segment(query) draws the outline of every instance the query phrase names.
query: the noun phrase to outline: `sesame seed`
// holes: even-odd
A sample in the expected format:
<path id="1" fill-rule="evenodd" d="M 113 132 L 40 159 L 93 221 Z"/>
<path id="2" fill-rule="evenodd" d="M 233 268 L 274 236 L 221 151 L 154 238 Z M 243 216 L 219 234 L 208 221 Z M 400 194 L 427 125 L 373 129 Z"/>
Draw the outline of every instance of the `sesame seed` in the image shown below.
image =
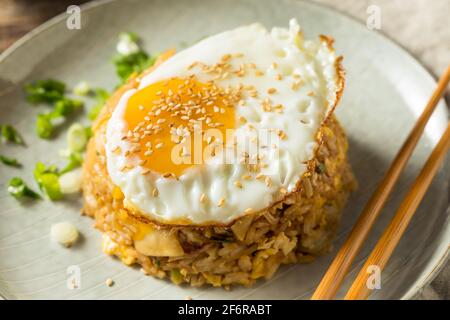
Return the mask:
<path id="1" fill-rule="evenodd" d="M 270 88 L 267 90 L 268 94 L 273 94 L 277 92 L 277 89 L 275 88 Z"/>
<path id="2" fill-rule="evenodd" d="M 152 191 L 152 193 L 153 197 L 157 197 L 159 194 L 159 190 L 155 187 Z"/>
<path id="3" fill-rule="evenodd" d="M 291 89 L 294 90 L 298 90 L 301 84 L 301 81 L 294 81 L 291 86 Z"/>
<path id="4" fill-rule="evenodd" d="M 137 153 L 141 151 L 141 147 L 138 145 L 136 145 L 134 146 L 129 150 L 133 153 Z"/>
<path id="5" fill-rule="evenodd" d="M 265 179 L 265 183 L 267 187 L 271 187 L 272 183 L 272 181 L 270 177 L 266 177 Z"/>
<path id="6" fill-rule="evenodd" d="M 199 62 L 194 62 L 190 65 L 189 65 L 187 69 L 190 70 L 194 68 L 197 64 Z"/>
<path id="7" fill-rule="evenodd" d="M 243 175 L 241 178 L 244 180 L 249 180 L 253 177 L 252 176 L 247 174 L 248 175 Z"/>
<path id="8" fill-rule="evenodd" d="M 114 283 L 114 281 L 110 278 L 108 278 L 105 282 L 108 287 L 111 287 Z"/>
<path id="9" fill-rule="evenodd" d="M 202 193 L 199 199 L 200 203 L 205 203 L 206 199 L 206 195 L 203 193 Z"/>
<path id="10" fill-rule="evenodd" d="M 242 188 L 243 187 L 242 183 L 238 180 L 237 179 L 234 183 L 235 186 L 239 188 Z"/>
<path id="11" fill-rule="evenodd" d="M 270 112 L 272 111 L 272 107 L 268 104 L 267 103 L 263 103 L 262 106 L 264 111 L 266 112 Z"/>
<path id="12" fill-rule="evenodd" d="M 258 92 L 256 90 L 253 90 L 249 91 L 249 93 L 250 97 L 254 97 L 254 98 L 258 96 Z"/>
<path id="13" fill-rule="evenodd" d="M 283 187 L 281 187 L 279 191 L 280 191 L 281 194 L 286 194 L 287 193 L 287 189 Z"/>
<path id="14" fill-rule="evenodd" d="M 161 149 L 164 145 L 164 144 L 165 143 L 161 142 L 155 145 L 156 150 L 157 149 Z"/>
<path id="15" fill-rule="evenodd" d="M 225 202 L 225 199 L 224 198 L 220 198 L 217 205 L 219 206 L 217 207 L 221 207 L 224 206 Z"/>
<path id="16" fill-rule="evenodd" d="M 239 116 L 239 121 L 243 123 L 246 123 L 247 121 L 247 119 L 245 117 L 241 116 Z"/>
<path id="17" fill-rule="evenodd" d="M 279 104 L 274 107 L 274 108 L 277 113 L 281 113 L 283 112 L 284 106 L 281 104 Z"/>
<path id="18" fill-rule="evenodd" d="M 120 152 L 120 146 L 115 146 L 111 151 L 114 153 L 119 152 Z"/>
<path id="19" fill-rule="evenodd" d="M 232 54 L 226 54 L 224 55 L 223 55 L 221 59 L 222 61 L 226 61 L 230 60 L 232 56 L 230 55 Z"/>
<path id="20" fill-rule="evenodd" d="M 278 135 L 280 138 L 280 139 L 284 140 L 286 137 L 286 135 L 284 131 L 282 130 L 278 130 Z"/>
<path id="21" fill-rule="evenodd" d="M 246 208 L 244 211 L 244 213 L 251 213 L 253 210 L 253 208 Z"/>

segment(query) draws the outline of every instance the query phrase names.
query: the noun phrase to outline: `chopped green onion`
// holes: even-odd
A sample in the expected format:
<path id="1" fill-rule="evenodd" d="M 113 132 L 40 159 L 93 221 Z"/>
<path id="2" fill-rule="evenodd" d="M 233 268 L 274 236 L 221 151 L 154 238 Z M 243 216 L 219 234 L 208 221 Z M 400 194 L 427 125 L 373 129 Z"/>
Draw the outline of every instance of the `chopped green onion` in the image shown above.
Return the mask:
<path id="1" fill-rule="evenodd" d="M 85 81 L 81 81 L 75 86 L 73 90 L 74 94 L 81 96 L 87 96 L 91 91 L 89 84 Z"/>
<path id="2" fill-rule="evenodd" d="M 21 163 L 19 163 L 17 159 L 6 157 L 7 156 L 0 155 L 0 160 L 3 164 L 14 167 L 18 168 L 22 167 Z"/>
<path id="3" fill-rule="evenodd" d="M 1 135 L 3 139 L 7 142 L 11 142 L 17 144 L 24 145 L 25 143 L 23 139 L 19 133 L 15 128 L 10 125 L 2 125 L 1 128 Z"/>
<path id="4" fill-rule="evenodd" d="M 132 32 L 121 32 L 119 35 L 119 41 L 128 41 L 137 43 L 140 41 L 139 37 L 136 33 Z"/>
<path id="5" fill-rule="evenodd" d="M 88 116 L 91 121 L 94 121 L 103 107 L 106 101 L 109 97 L 109 93 L 105 90 L 100 88 L 94 90 L 94 96 L 97 101 L 97 102 L 90 110 Z"/>
<path id="6" fill-rule="evenodd" d="M 107 100 L 109 98 L 110 94 L 107 90 L 100 88 L 96 88 L 94 91 L 94 96 L 98 101 L 102 101 L 103 102 Z"/>
<path id="7" fill-rule="evenodd" d="M 67 98 L 64 96 L 66 88 L 65 84 L 56 80 L 48 79 L 50 80 L 40 80 L 25 86 L 25 90 L 27 94 L 27 100 L 31 103 L 35 104 L 40 103 L 54 104 L 54 109 L 50 112 L 43 114 L 39 114 L 36 123 L 36 128 L 38 136 L 44 139 L 50 139 L 54 129 L 52 121 L 53 119 L 64 118 L 75 112 L 83 106 L 83 101 Z M 87 94 L 89 90 L 87 83 L 81 84 L 76 88 L 78 92 Z"/>
<path id="8" fill-rule="evenodd" d="M 51 104 L 63 98 L 66 86 L 61 81 L 49 79 L 47 80 L 39 80 L 31 84 L 25 85 L 25 91 L 27 95 L 27 101 L 33 104 L 43 103 L 47 103 Z"/>
<path id="9" fill-rule="evenodd" d="M 63 194 L 62 189 L 60 183 L 60 177 L 73 170 L 81 166 L 82 162 L 82 157 L 81 153 L 75 152 L 71 152 L 68 154 L 69 162 L 63 170 L 58 170 L 57 166 L 52 166 L 46 167 L 43 163 L 39 162 L 36 165 L 34 172 L 34 176 L 42 192 L 47 195 L 48 198 L 52 200 L 58 200 L 63 198 Z"/>
<path id="10" fill-rule="evenodd" d="M 116 69 L 116 73 L 124 83 L 133 73 L 139 73 L 143 71 L 147 68 L 153 65 L 156 60 L 156 57 L 150 57 L 145 51 L 140 51 L 127 55 L 117 55 L 113 60 L 114 65 L 115 63 Z"/>
<path id="11" fill-rule="evenodd" d="M 51 113 L 52 117 L 55 118 L 62 117 L 66 117 L 68 116 L 83 106 L 83 101 L 65 98 L 62 99 L 57 101 L 54 106 L 54 110 Z"/>
<path id="12" fill-rule="evenodd" d="M 37 193 L 28 187 L 22 179 L 17 177 L 13 177 L 9 182 L 8 187 L 8 192 L 13 196 L 18 199 L 20 199 L 24 197 L 29 197 L 35 199 L 41 199 L 41 196 Z"/>
<path id="13" fill-rule="evenodd" d="M 183 281 L 183 277 L 179 270 L 177 269 L 171 269 L 170 272 L 170 278 L 172 282 L 178 285 Z"/>
<path id="14" fill-rule="evenodd" d="M 94 121 L 98 116 L 103 106 L 103 104 L 97 103 L 96 105 L 91 108 L 89 112 L 88 117 L 91 121 Z"/>
<path id="15" fill-rule="evenodd" d="M 63 170 L 61 170 L 60 174 L 63 174 L 73 170 L 74 169 L 81 166 L 83 159 L 81 153 L 75 152 L 71 152 L 69 155 L 68 160 L 69 158 L 69 162 Z"/>
<path id="16" fill-rule="evenodd" d="M 119 35 L 119 41 L 117 44 L 116 49 L 119 54 L 127 56 L 128 55 L 136 53 L 140 51 L 139 44 L 139 40 L 138 36 L 134 33 L 126 32 L 124 32 Z"/>
<path id="17" fill-rule="evenodd" d="M 81 168 L 79 168 L 72 171 L 62 174 L 59 178 L 59 182 L 62 194 L 70 194 L 79 192 L 81 190 L 82 180 L 82 172 Z"/>
<path id="18" fill-rule="evenodd" d="M 46 139 L 50 139 L 52 135 L 54 130 L 54 126 L 52 122 L 53 119 L 64 118 L 68 116 L 83 106 L 83 102 L 82 101 L 64 98 L 65 99 L 60 100 L 55 103 L 55 107 L 53 111 L 46 113 L 38 115 L 36 122 L 36 127 L 37 133 L 40 138 Z"/>
<path id="19" fill-rule="evenodd" d="M 92 137 L 93 135 L 92 127 L 88 126 L 89 127 L 85 127 L 85 131 L 88 139 Z"/>
<path id="20" fill-rule="evenodd" d="M 316 167 L 316 172 L 320 174 L 326 173 L 327 169 L 326 171 L 326 167 L 324 163 L 319 163 Z"/>
<path id="21" fill-rule="evenodd" d="M 88 114 L 88 118 L 92 121 L 94 121 L 98 116 L 103 106 L 103 104 L 97 103 L 96 105 L 91 108 Z"/>
<path id="22" fill-rule="evenodd" d="M 87 129 L 84 126 L 79 123 L 76 123 L 72 124 L 68 131 L 67 135 L 67 139 L 69 148 L 72 152 L 80 152 L 85 150 L 86 145 L 89 138 Z"/>
<path id="23" fill-rule="evenodd" d="M 52 135 L 54 129 L 53 125 L 51 121 L 52 117 L 50 113 L 45 113 L 47 114 L 39 114 L 36 121 L 36 128 L 38 136 L 43 139 L 49 139 Z"/>
<path id="24" fill-rule="evenodd" d="M 38 162 L 34 171 L 34 176 L 41 190 L 46 194 L 49 199 L 54 200 L 60 200 L 63 196 L 59 183 L 59 179 L 60 173 L 55 166 L 51 166 L 47 168 L 45 166 L 42 162 Z"/>

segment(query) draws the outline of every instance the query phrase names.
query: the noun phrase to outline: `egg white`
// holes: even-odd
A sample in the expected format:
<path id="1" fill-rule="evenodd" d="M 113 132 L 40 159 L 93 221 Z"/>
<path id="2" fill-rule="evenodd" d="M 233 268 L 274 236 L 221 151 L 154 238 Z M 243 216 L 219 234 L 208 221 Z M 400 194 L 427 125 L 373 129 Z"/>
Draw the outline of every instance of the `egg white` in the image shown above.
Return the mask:
<path id="1" fill-rule="evenodd" d="M 245 97 L 245 106 L 235 105 L 235 118 L 245 117 L 248 123 L 238 128 L 237 135 L 243 138 L 249 134 L 248 122 L 256 129 L 283 130 L 287 138 L 279 141 L 279 150 L 271 149 L 265 154 L 267 166 L 260 171 L 264 175 L 270 177 L 270 186 L 256 179 L 242 181 L 241 176 L 248 174 L 246 166 L 239 163 L 225 164 L 214 160 L 206 164 L 189 167 L 178 179 L 167 179 L 156 173 L 142 175 L 142 168 L 138 167 L 125 171 L 119 169 L 133 160 L 112 151 L 119 145 L 123 151 L 130 148 L 129 142 L 120 139 L 129 130 L 123 119 L 128 100 L 137 90 L 130 90 L 122 96 L 108 123 L 106 149 L 108 172 L 113 183 L 119 187 L 124 194 L 126 203 L 148 218 L 170 224 L 188 220 L 192 224 L 227 224 L 251 210 L 256 211 L 263 209 L 280 199 L 280 188 L 284 187 L 289 192 L 295 191 L 300 178 L 306 170 L 305 162 L 313 157 L 316 148 L 315 135 L 321 123 L 337 100 L 340 88 L 337 55 L 326 40 L 309 41 L 304 39 L 296 20 L 291 20 L 289 29 L 275 27 L 269 32 L 259 24 L 245 26 L 210 37 L 178 53 L 163 63 L 155 70 L 141 79 L 138 90 L 157 82 L 174 77 L 183 78 L 192 74 L 203 83 L 213 78 L 196 68 L 189 70 L 188 66 L 197 61 L 211 65 L 215 64 L 226 54 L 243 54 L 242 58 L 229 63 L 254 63 L 265 75 L 256 77 L 252 72 L 244 76 L 215 80 L 218 85 L 224 87 L 241 83 L 254 86 L 260 94 L 258 98 Z M 261 102 L 269 88 L 277 88 L 277 93 L 270 96 L 274 104 L 281 104 L 285 107 L 283 113 L 262 111 Z M 295 74 L 300 75 L 304 83 L 298 90 L 291 89 Z M 159 191 L 158 197 L 150 196 L 155 186 Z M 208 201 L 202 204 L 198 199 L 204 193 Z M 236 188 L 235 180 L 240 180 L 244 188 Z M 226 199 L 225 206 L 216 205 L 221 198 Z M 276 79 L 278 73 L 282 76 L 281 80 Z"/>

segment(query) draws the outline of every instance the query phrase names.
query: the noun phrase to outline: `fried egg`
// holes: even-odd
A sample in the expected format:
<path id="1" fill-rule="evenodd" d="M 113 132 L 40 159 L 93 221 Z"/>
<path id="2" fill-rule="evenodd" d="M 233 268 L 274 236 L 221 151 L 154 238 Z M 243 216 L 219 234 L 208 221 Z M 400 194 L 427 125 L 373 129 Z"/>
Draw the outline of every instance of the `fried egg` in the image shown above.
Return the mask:
<path id="1" fill-rule="evenodd" d="M 139 78 L 139 86 L 124 93 L 113 112 L 107 126 L 106 146 L 107 168 L 111 180 L 124 193 L 124 205 L 134 212 L 160 223 L 187 225 L 226 225 L 243 215 L 254 213 L 270 206 L 290 193 L 298 190 L 301 177 L 307 171 L 306 162 L 313 158 L 317 147 L 316 134 L 321 124 L 335 107 L 343 86 L 343 72 L 340 66 L 341 58 L 335 54 L 330 37 L 320 36 L 317 41 L 305 40 L 297 22 L 291 19 L 289 28 L 273 28 L 270 32 L 259 24 L 248 25 L 212 36 L 174 55 L 151 72 Z"/>

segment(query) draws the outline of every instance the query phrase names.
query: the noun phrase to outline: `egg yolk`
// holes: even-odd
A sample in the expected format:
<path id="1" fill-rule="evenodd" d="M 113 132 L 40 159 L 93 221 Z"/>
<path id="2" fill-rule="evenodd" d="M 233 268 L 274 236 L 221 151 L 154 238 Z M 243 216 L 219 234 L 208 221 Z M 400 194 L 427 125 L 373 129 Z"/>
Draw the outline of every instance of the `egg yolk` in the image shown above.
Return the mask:
<path id="1" fill-rule="evenodd" d="M 192 76 L 187 78 L 176 78 L 160 81 L 141 89 L 131 96 L 126 107 L 124 118 L 128 128 L 126 139 L 131 143 L 131 148 L 124 153 L 127 157 L 137 155 L 139 160 L 138 164 L 149 171 L 154 171 L 167 176 L 180 176 L 188 167 L 199 163 L 198 150 L 200 145 L 200 163 L 204 163 L 209 157 L 215 156 L 215 152 L 203 152 L 208 148 L 212 151 L 211 144 L 226 144 L 227 138 L 226 130 L 235 128 L 235 115 L 234 106 L 240 98 L 231 88 L 222 89 L 212 82 L 202 83 Z M 219 132 L 222 139 L 217 139 L 217 133 L 214 138 L 209 138 L 209 129 Z"/>

